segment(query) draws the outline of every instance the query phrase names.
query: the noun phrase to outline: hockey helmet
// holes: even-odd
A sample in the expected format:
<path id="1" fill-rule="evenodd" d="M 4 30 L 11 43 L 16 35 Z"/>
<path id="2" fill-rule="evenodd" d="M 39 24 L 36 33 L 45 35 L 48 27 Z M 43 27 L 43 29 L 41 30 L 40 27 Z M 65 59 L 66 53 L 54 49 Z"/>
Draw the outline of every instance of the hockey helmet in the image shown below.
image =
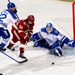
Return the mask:
<path id="1" fill-rule="evenodd" d="M 51 32 L 53 28 L 53 27 L 52 23 L 47 23 L 46 26 L 46 30 L 47 32 Z"/>
<path id="2" fill-rule="evenodd" d="M 34 22 L 35 20 L 34 16 L 33 15 L 29 15 L 27 18 L 28 21 Z"/>
<path id="3" fill-rule="evenodd" d="M 7 4 L 7 8 L 9 9 L 10 8 L 16 7 L 14 3 L 10 2 Z"/>
<path id="4" fill-rule="evenodd" d="M 53 27 L 52 23 L 47 23 L 46 26 L 47 29 L 48 27 L 51 28 Z"/>

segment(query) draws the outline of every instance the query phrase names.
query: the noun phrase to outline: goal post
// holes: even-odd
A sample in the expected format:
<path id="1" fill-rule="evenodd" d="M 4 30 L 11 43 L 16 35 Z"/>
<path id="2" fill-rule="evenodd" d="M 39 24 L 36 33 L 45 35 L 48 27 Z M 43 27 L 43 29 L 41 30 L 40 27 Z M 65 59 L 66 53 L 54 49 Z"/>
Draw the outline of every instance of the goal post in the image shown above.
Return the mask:
<path id="1" fill-rule="evenodd" d="M 73 2 L 72 5 L 72 10 L 73 22 L 73 38 L 75 41 L 75 2 Z"/>

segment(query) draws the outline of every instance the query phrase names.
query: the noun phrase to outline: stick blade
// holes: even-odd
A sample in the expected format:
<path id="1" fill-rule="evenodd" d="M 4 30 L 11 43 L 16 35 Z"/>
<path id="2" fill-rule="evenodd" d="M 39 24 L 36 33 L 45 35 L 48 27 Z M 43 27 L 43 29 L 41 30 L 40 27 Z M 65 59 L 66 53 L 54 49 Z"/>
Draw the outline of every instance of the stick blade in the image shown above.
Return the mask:
<path id="1" fill-rule="evenodd" d="M 26 59 L 22 61 L 17 62 L 20 64 L 24 63 L 28 61 L 28 59 Z"/>

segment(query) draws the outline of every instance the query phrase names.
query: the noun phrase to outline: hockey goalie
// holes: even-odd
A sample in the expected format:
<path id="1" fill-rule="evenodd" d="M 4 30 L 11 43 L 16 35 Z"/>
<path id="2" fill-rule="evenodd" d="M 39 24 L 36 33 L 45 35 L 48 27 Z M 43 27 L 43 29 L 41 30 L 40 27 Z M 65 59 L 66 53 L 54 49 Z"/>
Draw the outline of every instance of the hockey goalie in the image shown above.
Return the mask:
<path id="1" fill-rule="evenodd" d="M 75 41 L 74 40 L 70 40 L 69 38 L 62 34 L 55 28 L 54 28 L 52 23 L 47 23 L 46 27 L 42 27 L 39 32 L 33 34 L 31 38 L 31 42 L 32 40 L 34 43 L 34 47 L 38 47 L 38 46 L 42 47 L 47 48 L 51 51 L 51 53 L 57 56 L 62 56 L 63 55 L 62 50 L 62 48 L 64 45 L 65 44 L 70 47 L 73 47 L 74 49 L 75 45 Z"/>

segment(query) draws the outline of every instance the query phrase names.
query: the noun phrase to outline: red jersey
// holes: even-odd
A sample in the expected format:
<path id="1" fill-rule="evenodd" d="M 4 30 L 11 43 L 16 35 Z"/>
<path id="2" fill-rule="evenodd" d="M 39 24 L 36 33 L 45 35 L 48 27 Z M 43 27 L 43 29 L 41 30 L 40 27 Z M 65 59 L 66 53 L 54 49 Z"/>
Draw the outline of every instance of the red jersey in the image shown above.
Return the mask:
<path id="1" fill-rule="evenodd" d="M 34 23 L 30 25 L 27 24 L 26 20 L 20 20 L 18 23 L 14 23 L 16 24 L 12 26 L 12 30 L 16 30 L 18 33 L 20 37 L 25 38 L 27 36 L 31 37 L 32 32 L 33 34 L 33 29 Z"/>

